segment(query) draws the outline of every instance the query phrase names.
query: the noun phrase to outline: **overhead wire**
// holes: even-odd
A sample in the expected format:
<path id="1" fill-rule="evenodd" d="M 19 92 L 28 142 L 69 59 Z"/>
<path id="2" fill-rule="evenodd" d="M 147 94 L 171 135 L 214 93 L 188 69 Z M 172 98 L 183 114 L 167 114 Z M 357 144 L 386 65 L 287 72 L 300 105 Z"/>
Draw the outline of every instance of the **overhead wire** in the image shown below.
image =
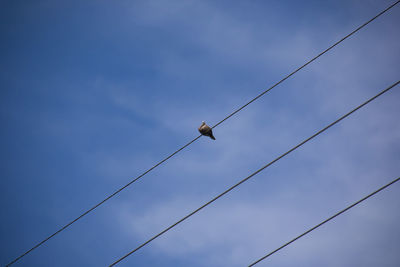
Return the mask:
<path id="1" fill-rule="evenodd" d="M 314 61 L 342 42 L 343 41 L 354 34 L 367 25 L 392 8 L 400 2 L 400 0 L 398 0 L 388 7 L 366 22 L 341 39 L 316 56 L 301 66 L 291 73 L 289 74 L 278 82 L 273 85 L 269 88 L 258 95 L 242 106 L 233 112 L 215 125 L 212 128 L 216 127 L 226 120 L 228 119 L 256 100 L 267 93 L 281 83 Z"/>
<path id="2" fill-rule="evenodd" d="M 270 256 L 285 247 L 302 237 L 319 227 L 338 216 L 357 205 L 374 195 L 395 183 L 399 181 L 400 177 L 399 177 L 373 192 L 342 210 L 332 216 L 303 233 L 286 243 L 280 247 L 267 254 L 249 265 L 249 267 L 253 266 Z"/>
<path id="3" fill-rule="evenodd" d="M 161 161 L 131 181 L 127 184 L 122 187 L 94 206 L 61 228 L 43 240 L 27 251 L 18 257 L 8 264 L 5 266 L 9 266 L 13 264 L 23 257 L 25 256 L 46 242 L 53 237 L 58 234 L 77 221 L 110 199 L 123 190 L 129 186 L 160 165 L 191 144 L 201 137 L 201 135 L 200 135 L 194 139 Z"/>
<path id="4" fill-rule="evenodd" d="M 74 223 L 94 210 L 116 195 L 141 178 L 184 149 L 199 139 L 202 136 L 200 135 L 195 138 L 159 162 L 138 176 L 122 187 L 117 190 L 73 220 L 68 223 L 52 234 L 16 258 L 7 265 L 8 266 L 14 263 L 34 250 L 70 226 Z M 240 107 L 223 119 L 210 128 L 215 128 L 225 121 L 230 118 L 256 100 L 267 93 L 274 88 L 308 65 L 351 36 L 360 30 L 373 21 L 392 8 L 400 2 L 399 0 L 394 3 L 370 19 L 338 41 L 316 56 L 304 64 L 264 91 Z"/>
<path id="5" fill-rule="evenodd" d="M 110 267 L 115 265 L 127 257 L 132 254 L 173 228 L 204 208 L 212 203 L 232 190 L 245 182 L 254 176 L 284 157 L 295 150 L 314 138 L 353 113 L 366 105 L 378 97 L 387 92 L 394 87 L 400 83 L 400 80 L 383 90 L 374 96 L 358 106 L 328 125 L 311 136 L 290 149 L 259 169 L 240 181 L 226 190 L 215 197 L 198 208 L 165 229 L 152 237 L 111 264 Z"/>

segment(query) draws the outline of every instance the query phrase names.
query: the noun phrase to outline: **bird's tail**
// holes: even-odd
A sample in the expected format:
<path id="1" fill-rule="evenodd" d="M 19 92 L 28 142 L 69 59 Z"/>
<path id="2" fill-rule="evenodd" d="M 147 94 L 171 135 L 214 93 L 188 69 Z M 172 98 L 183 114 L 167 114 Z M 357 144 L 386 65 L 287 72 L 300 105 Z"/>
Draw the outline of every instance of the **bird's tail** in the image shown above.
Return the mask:
<path id="1" fill-rule="evenodd" d="M 211 132 L 210 137 L 211 139 L 216 140 L 216 139 Z"/>

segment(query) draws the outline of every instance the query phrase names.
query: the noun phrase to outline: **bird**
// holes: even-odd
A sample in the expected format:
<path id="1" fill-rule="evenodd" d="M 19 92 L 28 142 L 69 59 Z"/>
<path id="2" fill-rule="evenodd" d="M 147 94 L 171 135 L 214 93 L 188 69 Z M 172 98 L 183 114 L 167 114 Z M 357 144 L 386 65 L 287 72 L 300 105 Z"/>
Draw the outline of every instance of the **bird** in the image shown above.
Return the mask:
<path id="1" fill-rule="evenodd" d="M 200 127 L 198 129 L 201 134 L 205 136 L 207 136 L 214 140 L 216 140 L 216 139 L 213 135 L 211 127 L 207 125 L 203 120 L 202 123 Z"/>

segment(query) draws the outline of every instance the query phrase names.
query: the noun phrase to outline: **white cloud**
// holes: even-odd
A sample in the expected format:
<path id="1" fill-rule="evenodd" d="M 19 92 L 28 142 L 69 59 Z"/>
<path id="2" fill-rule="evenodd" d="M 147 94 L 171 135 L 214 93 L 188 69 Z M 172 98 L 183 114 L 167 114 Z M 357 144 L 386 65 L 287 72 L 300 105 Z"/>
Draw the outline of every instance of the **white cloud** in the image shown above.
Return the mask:
<path id="1" fill-rule="evenodd" d="M 248 183 L 186 221 L 150 245 L 163 256 L 186 259 L 191 265 L 208 266 L 239 266 L 249 263 L 327 217 L 388 181 L 399 171 L 398 158 L 400 129 L 397 122 L 399 112 L 397 92 L 390 92 L 280 161 Z M 142 213 L 120 204 L 122 232 L 144 241 L 206 201 L 361 103 L 392 82 L 399 59 L 398 54 L 394 55 L 393 43 L 397 43 L 398 35 L 379 35 L 380 29 L 393 33 L 393 28 L 382 22 L 380 27 L 361 32 L 330 52 L 326 55 L 216 129 L 216 142 L 202 139 L 160 169 L 158 174 L 167 184 L 162 199 L 155 198 Z M 193 90 L 193 98 L 187 101 L 173 97 L 157 98 L 147 101 L 125 85 L 110 92 L 117 106 L 132 111 L 157 122 L 161 128 L 177 136 L 195 137 L 198 122 L 205 120 L 212 125 L 258 91 L 254 87 L 245 89 L 235 83 L 235 76 L 244 70 L 264 79 L 264 72 L 269 74 L 268 80 L 292 70 L 325 48 L 315 45 L 320 38 L 311 33 L 319 32 L 323 35 L 323 28 L 317 25 L 309 29 L 298 30 L 292 35 L 283 33 L 281 42 L 268 42 L 253 25 L 238 20 L 214 6 L 202 3 L 186 2 L 184 6 L 156 5 L 151 2 L 135 5 L 134 17 L 146 27 L 175 28 L 171 36 L 203 52 L 194 62 L 178 49 L 161 51 L 157 71 L 172 79 L 178 78 L 189 69 L 193 70 L 180 86 Z M 389 238 L 396 218 L 391 208 L 384 209 L 385 204 L 374 205 L 372 200 L 356 211 L 351 211 L 337 222 L 329 223 L 310 236 L 277 254 L 267 262 L 273 266 L 307 266 L 309 260 L 312 266 L 353 266 L 361 263 L 372 266 L 388 257 L 388 266 L 396 259 L 382 240 L 382 236 Z M 213 56 L 219 57 L 224 67 L 220 76 L 202 77 L 203 73 Z M 336 25 L 331 25 L 334 37 L 345 35 Z M 374 242 L 381 244 L 375 255 L 368 253 L 374 250 Z M 201 94 L 196 92 L 208 86 L 219 91 L 205 90 Z M 202 85 L 190 84 L 203 79 L 208 81 Z M 266 28 L 265 35 L 273 33 L 274 29 Z M 375 233 L 383 224 L 389 227 Z M 369 39 L 369 34 L 383 38 Z M 242 66 L 229 68 L 229 64 Z M 123 169 L 123 163 L 117 167 Z"/>

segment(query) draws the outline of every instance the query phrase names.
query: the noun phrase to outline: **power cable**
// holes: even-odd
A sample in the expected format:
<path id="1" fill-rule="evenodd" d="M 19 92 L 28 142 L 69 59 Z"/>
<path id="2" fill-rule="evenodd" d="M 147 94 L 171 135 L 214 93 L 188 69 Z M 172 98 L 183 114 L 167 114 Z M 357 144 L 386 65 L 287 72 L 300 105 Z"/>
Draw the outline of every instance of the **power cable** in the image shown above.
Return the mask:
<path id="1" fill-rule="evenodd" d="M 46 238 L 38 243 L 33 247 L 25 252 L 23 254 L 16 258 L 7 265 L 8 266 L 14 263 L 40 246 L 56 235 L 61 232 L 80 219 L 101 205 L 132 184 L 163 163 L 199 139 L 202 136 L 200 135 L 168 156 L 140 175 L 132 180 L 128 183 L 116 191 L 94 206 L 83 213 L 75 219 L 70 222 Z M 253 102 L 271 90 L 302 69 L 330 50 L 361 29 L 398 4 L 400 0 L 398 0 L 387 8 L 379 13 L 375 16 L 366 22 L 344 37 L 322 52 L 294 71 L 266 90 L 264 91 L 248 102 L 230 114 L 212 127 L 213 129 L 234 115 Z"/>
<path id="2" fill-rule="evenodd" d="M 116 191 L 100 202 L 85 212 L 75 219 L 70 222 L 48 237 L 40 242 L 30 249 L 8 264 L 5 266 L 9 266 L 11 265 L 26 255 L 31 252 L 50 239 L 61 232 L 74 223 L 95 209 L 110 199 L 130 185 L 135 182 L 148 173 L 179 152 L 194 142 L 201 137 L 201 135 L 199 136 L 176 151 L 146 171 L 139 176 L 134 179 L 127 184 Z"/>
<path id="3" fill-rule="evenodd" d="M 400 0 L 394 3 L 384 10 L 363 24 L 347 35 L 338 41 L 322 52 L 294 71 L 266 90 L 258 95 L 254 98 L 233 112 L 214 126 L 212 128 L 216 127 L 223 122 L 234 115 L 253 102 L 268 92 L 281 83 L 308 65 L 327 52 L 355 33 L 380 16 L 392 8 L 397 4 L 400 2 Z"/>
<path id="4" fill-rule="evenodd" d="M 400 180 L 400 177 L 380 188 L 368 195 L 358 201 L 354 203 L 322 222 L 303 233 L 280 247 L 269 253 L 256 261 L 249 265 L 249 267 L 253 266 L 285 247 L 302 237 L 314 230 L 322 225 L 338 216 L 357 205 L 372 196 Z"/>
<path id="5" fill-rule="evenodd" d="M 400 83 L 400 80 L 399 80 L 373 97 L 366 101 L 349 112 L 330 124 L 303 141 L 267 164 L 240 181 L 223 192 L 184 217 L 175 223 L 171 225 L 145 242 L 140 245 L 116 261 L 110 265 L 110 267 L 115 265 L 130 255 L 146 245 L 163 234 L 190 217 L 212 203 L 235 188 L 242 184 L 251 178 L 279 160 L 320 134 L 339 122 L 375 99 L 388 91 Z"/>

